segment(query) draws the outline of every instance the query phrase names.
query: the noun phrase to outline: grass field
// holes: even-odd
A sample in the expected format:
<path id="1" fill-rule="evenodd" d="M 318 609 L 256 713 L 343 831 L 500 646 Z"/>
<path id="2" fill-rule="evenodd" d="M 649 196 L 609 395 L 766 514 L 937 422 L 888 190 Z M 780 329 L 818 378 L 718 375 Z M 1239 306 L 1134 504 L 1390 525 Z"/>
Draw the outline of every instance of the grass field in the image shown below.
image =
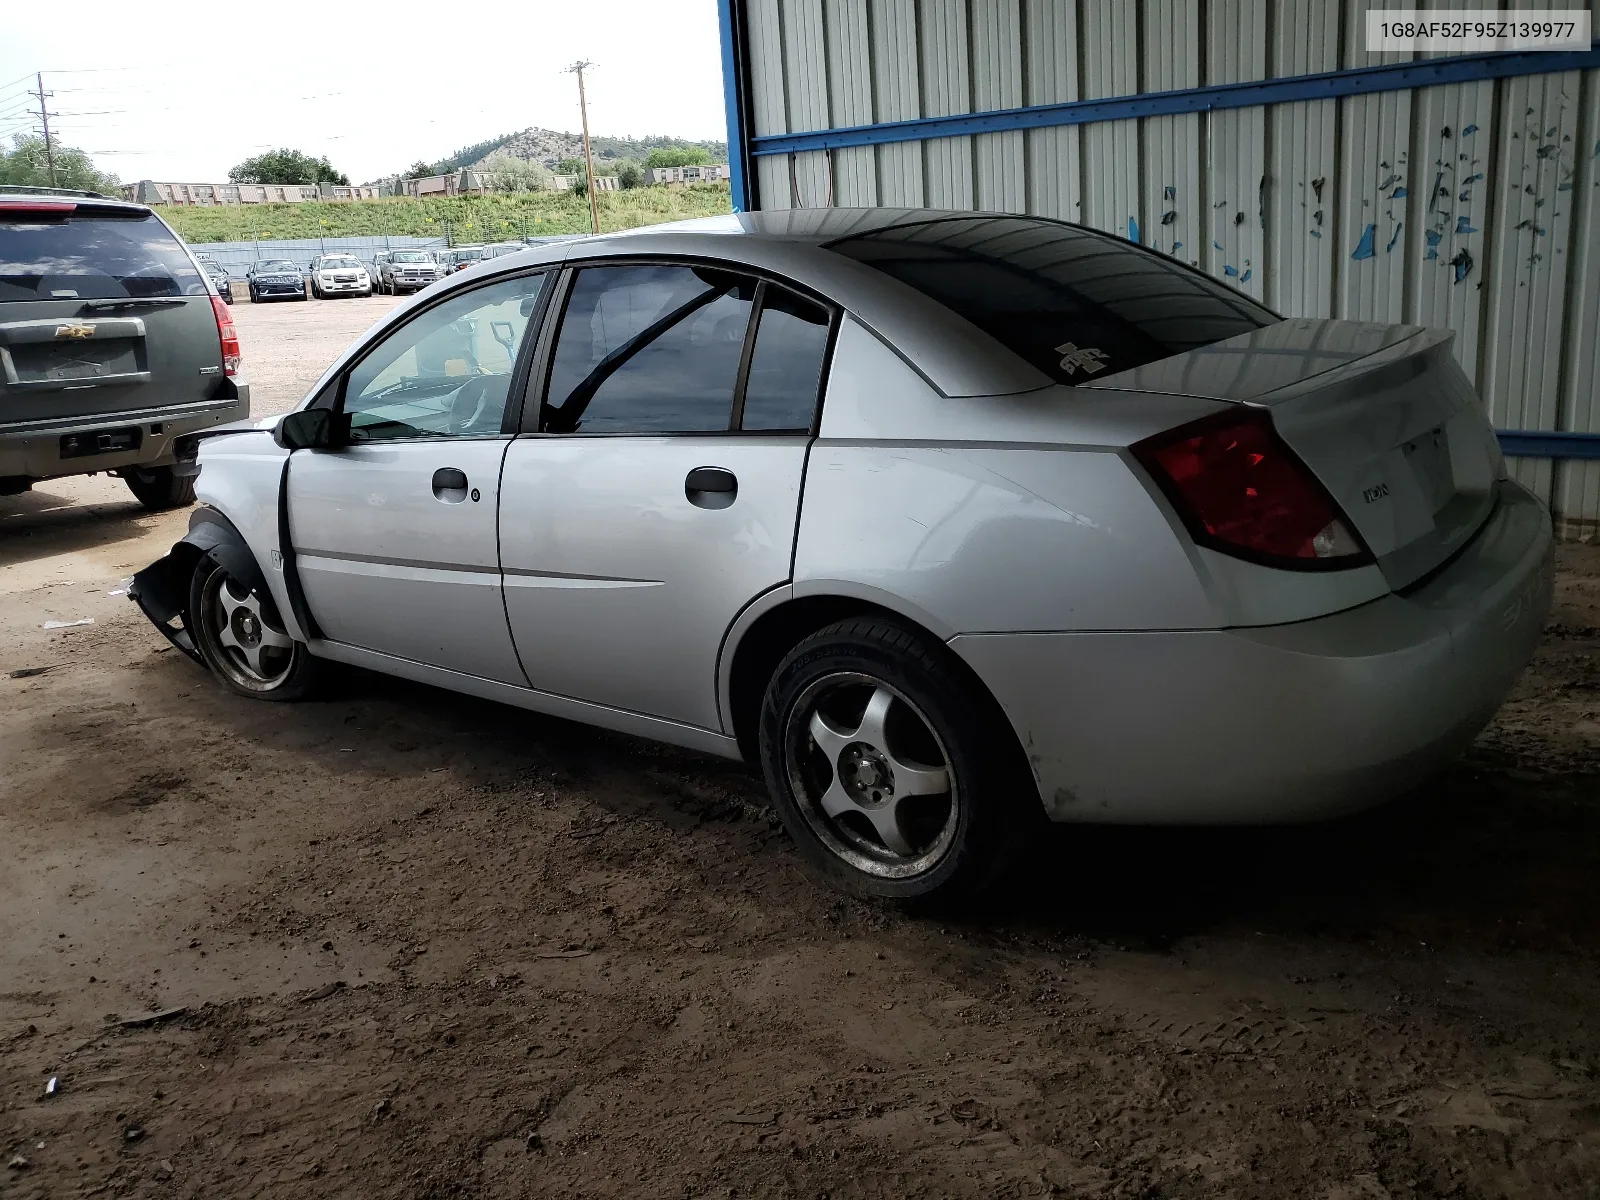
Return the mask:
<path id="1" fill-rule="evenodd" d="M 421 199 L 396 198 L 365 201 L 195 207 L 183 206 L 162 207 L 161 214 L 189 243 L 348 236 L 401 235 L 449 237 L 454 244 L 488 242 L 548 234 L 590 232 L 588 199 L 578 194 L 550 192 Z M 598 194 L 602 231 L 613 231 L 662 222 L 731 212 L 730 189 L 724 184 L 680 188 L 650 187 Z"/>

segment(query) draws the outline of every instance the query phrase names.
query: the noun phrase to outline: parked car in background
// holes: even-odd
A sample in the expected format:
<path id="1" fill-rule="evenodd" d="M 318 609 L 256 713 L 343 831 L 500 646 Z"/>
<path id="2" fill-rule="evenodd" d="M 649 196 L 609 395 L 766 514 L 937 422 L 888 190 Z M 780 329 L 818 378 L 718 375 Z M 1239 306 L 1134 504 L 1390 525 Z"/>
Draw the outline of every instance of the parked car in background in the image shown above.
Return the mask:
<path id="1" fill-rule="evenodd" d="M 311 262 L 309 271 L 312 295 L 319 299 L 326 299 L 336 295 L 349 295 L 370 296 L 373 291 L 372 278 L 359 258 L 347 253 L 317 255 Z"/>
<path id="2" fill-rule="evenodd" d="M 445 274 L 452 274 L 473 265 L 484 257 L 484 246 L 473 245 L 456 247 L 439 252 L 439 262 Z"/>
<path id="3" fill-rule="evenodd" d="M 246 278 L 250 302 L 258 303 L 268 299 L 280 298 L 307 299 L 305 279 L 302 269 L 291 261 L 282 259 L 256 261 L 248 270 Z"/>
<path id="4" fill-rule="evenodd" d="M 528 247 L 523 243 L 517 242 L 501 242 L 487 245 L 483 247 L 480 260 L 486 260 L 521 251 Z"/>
<path id="5" fill-rule="evenodd" d="M 231 304 L 233 300 L 231 279 L 227 270 L 214 260 L 202 258 L 198 260 L 202 269 L 223 300 Z"/>
<path id="6" fill-rule="evenodd" d="M 394 294 L 419 290 L 441 277 L 444 273 L 433 253 L 427 250 L 403 249 L 380 252 L 377 265 L 378 274 L 375 280 L 377 290 Z"/>
<path id="7" fill-rule="evenodd" d="M 305 694 L 326 659 L 761 764 L 777 810 L 806 860 L 847 890 L 888 899 L 970 895 L 1007 874 L 1042 821 L 1244 825 L 1306 820 L 1372 806 L 1415 785 L 1468 747 L 1531 658 L 1552 598 L 1550 515 L 1507 471 L 1487 415 L 1441 329 L 1278 316 L 1234 288 L 1125 239 L 1059 221 L 992 213 L 836 209 L 738 214 L 526 251 L 434 288 L 367 332 L 328 370 L 296 413 L 202 446 L 201 494 L 219 524 L 135 577 L 133 595 L 157 625 L 236 693 L 277 700 Z"/>
<path id="8" fill-rule="evenodd" d="M 230 310 L 208 287 L 200 266 L 169 227 L 147 206 L 71 192 L 44 189 L 0 194 L 0 455 L 0 495 L 24 492 L 40 479 L 104 471 L 123 479 L 138 500 L 151 510 L 187 504 L 194 497 L 194 433 L 249 416 L 249 388 L 240 371 L 240 349 Z"/>

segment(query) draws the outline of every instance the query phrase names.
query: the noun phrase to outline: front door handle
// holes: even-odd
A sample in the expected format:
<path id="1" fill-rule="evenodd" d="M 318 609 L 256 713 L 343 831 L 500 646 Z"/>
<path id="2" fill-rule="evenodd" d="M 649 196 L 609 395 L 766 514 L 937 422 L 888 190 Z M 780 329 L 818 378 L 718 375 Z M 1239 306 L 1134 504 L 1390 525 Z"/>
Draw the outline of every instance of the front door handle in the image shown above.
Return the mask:
<path id="1" fill-rule="evenodd" d="M 690 503 L 709 509 L 719 509 L 731 506 L 737 496 L 737 478 L 732 472 L 724 468 L 712 466 L 702 466 L 689 471 L 685 483 L 685 494 Z"/>
<path id="2" fill-rule="evenodd" d="M 432 475 L 432 490 L 436 499 L 446 503 L 462 503 L 468 496 L 468 479 L 464 472 L 455 468 L 439 468 Z"/>

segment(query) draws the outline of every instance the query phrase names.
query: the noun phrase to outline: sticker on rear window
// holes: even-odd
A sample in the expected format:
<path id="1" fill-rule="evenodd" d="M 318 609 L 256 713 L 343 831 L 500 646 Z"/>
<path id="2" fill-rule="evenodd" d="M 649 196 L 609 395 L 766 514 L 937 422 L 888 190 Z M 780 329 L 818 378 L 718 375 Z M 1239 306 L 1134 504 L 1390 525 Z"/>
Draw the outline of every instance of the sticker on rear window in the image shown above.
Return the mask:
<path id="1" fill-rule="evenodd" d="M 1070 376 L 1081 368 L 1087 375 L 1103 370 L 1109 355 L 1098 348 L 1088 347 L 1079 348 L 1074 343 L 1069 341 L 1054 348 L 1057 353 L 1061 354 L 1060 369 Z"/>

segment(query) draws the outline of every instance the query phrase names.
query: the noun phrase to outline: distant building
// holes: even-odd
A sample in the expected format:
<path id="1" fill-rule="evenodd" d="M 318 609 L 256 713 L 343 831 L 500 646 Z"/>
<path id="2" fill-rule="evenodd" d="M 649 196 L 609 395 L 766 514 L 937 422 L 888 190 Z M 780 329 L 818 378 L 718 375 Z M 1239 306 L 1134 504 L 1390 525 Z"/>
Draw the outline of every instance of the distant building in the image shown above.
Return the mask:
<path id="1" fill-rule="evenodd" d="M 661 184 L 676 185 L 711 183 L 730 179 L 730 172 L 727 164 L 710 164 L 660 168 L 645 168 L 646 182 L 653 185 Z"/>
<path id="2" fill-rule="evenodd" d="M 293 203 L 318 200 L 349 201 L 376 198 L 382 194 L 381 188 L 375 185 L 349 186 L 330 184 L 225 184 L 153 181 L 148 179 L 122 186 L 125 198 L 136 202 L 157 205 L 203 206 L 273 203 Z"/>
<path id="3" fill-rule="evenodd" d="M 579 187 L 582 177 L 578 175 L 557 175 L 553 177 L 555 182 L 553 190 L 570 190 Z M 620 184 L 616 176 L 608 175 L 596 175 L 596 191 L 616 191 L 620 189 Z"/>

